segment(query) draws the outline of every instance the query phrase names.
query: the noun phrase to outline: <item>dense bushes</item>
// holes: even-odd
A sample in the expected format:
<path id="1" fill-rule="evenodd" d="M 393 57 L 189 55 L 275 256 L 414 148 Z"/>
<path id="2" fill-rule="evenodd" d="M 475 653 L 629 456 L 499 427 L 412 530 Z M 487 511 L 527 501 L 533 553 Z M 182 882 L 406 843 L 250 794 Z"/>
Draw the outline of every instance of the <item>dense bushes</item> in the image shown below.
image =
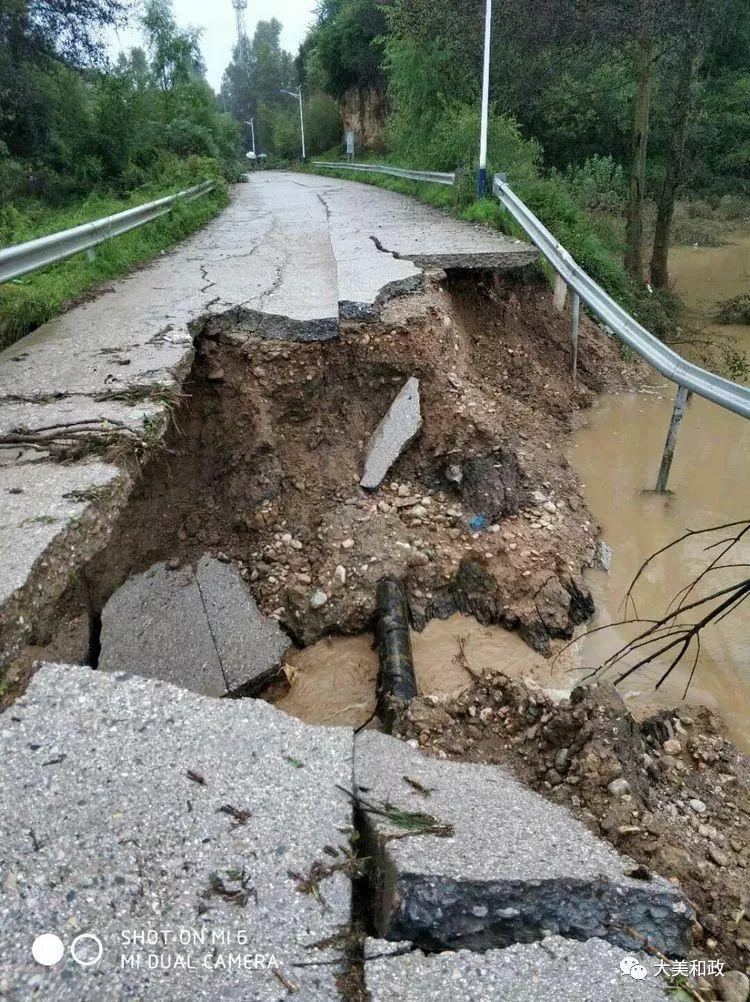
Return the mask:
<path id="1" fill-rule="evenodd" d="M 121 199 L 137 188 L 165 179 L 165 160 L 198 156 L 212 159 L 228 177 L 233 174 L 240 154 L 240 127 L 221 110 L 212 91 L 203 78 L 197 35 L 176 27 L 168 0 L 147 0 L 142 21 L 147 50 L 134 49 L 111 69 L 101 64 L 100 53 L 88 34 L 88 63 L 78 66 L 53 36 L 47 37 L 23 18 L 6 28 L 13 33 L 3 40 L 0 20 L 0 85 L 10 71 L 5 59 L 15 55 L 14 87 L 0 114 L 0 201 L 42 200 L 48 204 L 62 205 L 98 189 Z M 67 13 L 63 21 L 73 30 L 81 14 Z M 84 24 L 80 30 L 92 33 L 102 23 L 103 13 L 98 21 Z"/>
<path id="2" fill-rule="evenodd" d="M 581 165 L 569 164 L 563 175 L 568 190 L 585 209 L 592 211 L 618 212 L 624 209 L 627 197 L 627 183 L 624 170 L 621 165 L 615 162 L 611 156 L 594 156 L 587 158 Z M 553 169 L 552 176 L 560 176 Z"/>
<path id="3" fill-rule="evenodd" d="M 425 131 L 420 133 L 409 108 L 396 108 L 388 123 L 389 150 L 392 156 L 417 168 L 450 171 L 460 168 L 474 168 L 478 162 L 479 107 L 447 101 Z M 494 110 L 489 119 L 488 140 L 488 161 L 496 169 L 511 173 L 516 180 L 537 177 L 541 151 L 536 142 L 523 139 L 517 124 L 512 118 L 497 114 Z"/>

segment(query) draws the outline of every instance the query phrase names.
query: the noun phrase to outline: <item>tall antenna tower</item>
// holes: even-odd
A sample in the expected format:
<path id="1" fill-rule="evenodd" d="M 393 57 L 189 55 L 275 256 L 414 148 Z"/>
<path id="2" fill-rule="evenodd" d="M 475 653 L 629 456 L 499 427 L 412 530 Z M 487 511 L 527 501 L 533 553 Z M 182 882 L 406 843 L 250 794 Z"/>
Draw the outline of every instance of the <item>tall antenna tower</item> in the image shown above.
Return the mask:
<path id="1" fill-rule="evenodd" d="M 238 43 L 245 41 L 247 37 L 246 32 L 245 12 L 247 8 L 247 0 L 232 0 L 232 4 L 235 11 L 237 36 Z"/>

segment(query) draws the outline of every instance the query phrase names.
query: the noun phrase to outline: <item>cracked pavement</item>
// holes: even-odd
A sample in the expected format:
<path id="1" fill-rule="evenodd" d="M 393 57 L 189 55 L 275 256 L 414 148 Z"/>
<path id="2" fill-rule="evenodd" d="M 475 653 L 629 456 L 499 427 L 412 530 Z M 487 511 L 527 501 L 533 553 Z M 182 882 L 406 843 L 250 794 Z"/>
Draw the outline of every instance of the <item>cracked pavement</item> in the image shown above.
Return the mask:
<path id="1" fill-rule="evenodd" d="M 498 769 L 443 763 L 372 731 L 356 739 L 349 728 L 310 727 L 257 699 L 213 699 L 187 690 L 224 694 L 247 684 L 247 653 L 254 652 L 254 682 L 275 672 L 290 639 L 261 616 L 234 567 L 205 556 L 195 569 L 157 565 L 116 593 L 111 603 L 133 598 L 133 615 L 108 605 L 101 614 L 99 671 L 71 665 L 43 665 L 0 724 L 0 841 L 4 847 L 0 900 L 0 997 L 24 1000 L 37 993 L 57 1000 L 174 999 L 180 940 L 164 942 L 165 967 L 139 969 L 137 948 L 122 961 L 123 930 L 170 929 L 221 934 L 197 966 L 181 965 L 180 998 L 277 1001 L 291 992 L 313 1002 L 341 997 L 337 975 L 354 973 L 355 944 L 348 941 L 357 837 L 368 834 L 403 892 L 405 934 L 424 931 L 433 941 L 463 944 L 479 930 L 490 947 L 492 928 L 540 935 L 549 924 L 538 884 L 551 884 L 559 927 L 581 931 L 566 911 L 582 907 L 570 874 L 577 868 L 596 892 L 602 874 L 620 911 L 619 892 L 681 931 L 692 916 L 671 884 L 642 891 L 611 851 Z M 208 330 L 238 329 L 280 340 L 334 339 L 341 320 L 374 318 L 385 299 L 419 287 L 428 268 L 507 269 L 529 265 L 537 253 L 522 243 L 455 221 L 400 195 L 351 182 L 287 173 L 259 173 L 235 190 L 233 204 L 200 234 L 32 334 L 0 356 L 0 668 L 33 633 L 34 618 L 45 614 L 107 538 L 135 483 L 139 461 L 157 447 L 192 364 L 195 339 Z M 576 999 L 590 964 L 611 965 L 589 994 L 601 1002 L 620 997 L 622 953 L 594 938 L 583 944 L 546 938 L 540 945 L 428 957 L 400 944 L 366 944 L 358 964 L 373 999 L 513 997 Z M 100 937 L 102 963 L 88 970 L 67 956 L 57 967 L 39 970 L 29 946 L 41 930 L 59 931 L 68 947 L 79 932 Z M 408 821 L 416 786 L 405 772 L 418 772 L 445 830 L 439 834 L 395 823 L 393 800 Z M 109 617 L 134 647 L 134 666 L 107 663 Z M 156 634 L 158 669 L 181 687 L 128 673 L 145 663 L 140 641 Z M 201 641 L 207 670 L 189 686 L 183 656 Z M 558 853 L 547 860 L 549 845 L 526 837 L 529 826 L 548 833 Z M 246 946 L 256 965 L 221 968 L 225 955 L 241 957 Z M 140 602 L 143 584 L 161 586 L 155 604 L 144 610 Z M 114 441 L 123 445 L 107 463 L 92 455 Z M 376 818 L 358 821 L 354 801 Z M 593 936 L 603 936 L 597 899 Z M 442 925 L 427 928 L 421 905 Z M 510 892 L 519 899 L 519 911 L 507 907 Z M 637 997 L 661 998 L 656 988 Z"/>
<path id="2" fill-rule="evenodd" d="M 233 325 L 268 338 L 305 341 L 336 338 L 341 319 L 372 319 L 385 299 L 419 287 L 427 267 L 506 268 L 525 266 L 536 258 L 536 251 L 525 244 L 451 218 L 408 197 L 355 182 L 288 172 L 258 172 L 234 188 L 231 205 L 196 235 L 0 352 L 0 607 L 0 667 L 39 609 L 55 599 L 90 547 L 92 500 L 70 511 L 63 490 L 100 500 L 105 482 L 124 502 L 133 484 L 129 471 L 92 459 L 90 454 L 118 442 L 144 452 L 157 443 L 167 426 L 171 401 L 177 397 L 193 363 L 194 341 L 210 323 Z M 52 572 L 45 555 L 53 544 L 57 555 Z M 29 532 L 30 517 L 46 531 Z M 85 544 L 81 546 L 81 520 L 87 523 Z M 57 467 L 66 469 L 64 478 L 50 475 Z"/>

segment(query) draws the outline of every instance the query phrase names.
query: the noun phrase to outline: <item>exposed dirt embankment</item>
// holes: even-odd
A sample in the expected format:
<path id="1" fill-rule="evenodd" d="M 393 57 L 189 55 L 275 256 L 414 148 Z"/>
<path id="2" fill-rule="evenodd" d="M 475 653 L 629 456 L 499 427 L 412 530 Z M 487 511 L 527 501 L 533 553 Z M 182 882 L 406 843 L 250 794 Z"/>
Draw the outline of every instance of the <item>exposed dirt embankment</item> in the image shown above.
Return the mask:
<path id="1" fill-rule="evenodd" d="M 459 274 L 429 282 L 426 292 L 398 299 L 383 308 L 378 323 L 350 323 L 336 341 L 305 344 L 264 340 L 241 326 L 204 335 L 163 449 L 150 460 L 106 550 L 92 561 L 60 606 L 69 610 L 53 648 L 55 656 L 90 661 L 90 629 L 71 629 L 71 619 L 97 612 L 127 576 L 160 560 L 187 561 L 209 551 L 236 561 L 265 612 L 274 614 L 302 645 L 331 633 L 354 633 L 370 626 L 377 580 L 387 573 L 404 577 L 415 626 L 457 610 L 519 630 L 528 643 L 545 653 L 552 637 L 566 636 L 591 613 L 591 600 L 579 575 L 592 556 L 596 528 L 584 506 L 576 479 L 563 455 L 562 442 L 596 389 L 620 388 L 640 372 L 621 360 L 616 343 L 587 321 L 582 324 L 578 388 L 570 382 L 569 319 L 553 311 L 548 287 L 528 271 L 511 276 Z M 358 487 L 369 437 L 406 379 L 413 375 L 419 379 L 424 430 L 375 492 Z M 35 653 L 53 638 L 48 628 Z"/>

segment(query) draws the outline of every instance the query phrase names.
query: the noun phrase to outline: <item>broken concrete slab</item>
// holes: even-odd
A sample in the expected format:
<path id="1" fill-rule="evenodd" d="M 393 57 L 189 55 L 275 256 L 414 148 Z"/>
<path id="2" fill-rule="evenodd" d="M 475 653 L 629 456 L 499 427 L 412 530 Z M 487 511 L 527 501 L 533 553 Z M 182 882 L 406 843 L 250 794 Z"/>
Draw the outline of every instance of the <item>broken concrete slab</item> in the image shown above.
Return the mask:
<path id="1" fill-rule="evenodd" d="M 166 563 L 156 564 L 144 573 L 130 578 L 108 601 L 102 613 L 100 668 L 105 671 L 128 671 L 169 682 L 206 695 L 221 696 L 243 687 L 252 691 L 260 687 L 278 667 L 290 642 L 276 621 L 263 616 L 235 567 L 204 555 L 195 571 L 191 565 L 171 570 Z"/>
<path id="2" fill-rule="evenodd" d="M 27 581 L 46 552 L 49 567 L 58 559 L 57 554 L 48 551 L 59 549 L 66 581 L 71 567 L 90 554 L 89 544 L 94 541 L 82 537 L 78 532 L 71 534 L 97 498 L 114 488 L 124 475 L 114 466 L 96 461 L 72 465 L 38 462 L 34 464 L 0 467 L 0 606 L 7 602 Z"/>
<path id="3" fill-rule="evenodd" d="M 107 672 L 131 672 L 166 681 L 205 695 L 216 696 L 226 695 L 228 688 L 193 568 L 189 566 L 173 570 L 162 562 L 129 579 L 110 598 L 102 613 L 100 670 Z"/>
<path id="4" fill-rule="evenodd" d="M 98 401 L 88 397 L 64 397 L 60 399 L 40 402 L 17 401 L 0 403 L 0 444 L 14 444 L 28 441 L 37 446 L 54 446 L 59 443 L 76 442 L 85 447 L 94 441 L 105 442 L 117 437 L 140 443 L 158 434 L 164 417 L 164 407 L 149 401 L 140 401 L 130 404 L 117 400 Z"/>
<path id="5" fill-rule="evenodd" d="M 365 980 L 372 1002 L 423 1002 L 427 999 L 441 1000 L 460 999 L 470 1002 L 621 1002 L 662 1002 L 674 996 L 667 989 L 667 983 L 658 975 L 654 959 L 643 954 L 630 954 L 598 939 L 579 942 L 554 936 L 535 943 L 514 945 L 505 949 L 476 953 L 465 950 L 426 955 L 419 951 L 370 959 L 383 951 L 381 941 L 367 941 L 365 948 Z M 635 978 L 619 967 L 628 958 L 625 965 L 631 972 L 637 963 L 646 973 Z"/>
<path id="6" fill-rule="evenodd" d="M 352 732 L 345 728 L 311 728 L 258 700 L 211 700 L 157 681 L 58 665 L 44 665 L 26 692 L 0 720 L 0 844 L 3 848 L 0 905 L 0 997 L 22 1001 L 33 996 L 63 1002 L 114 1002 L 120 1000 L 226 999 L 278 1002 L 289 994 L 272 967 L 298 989 L 298 997 L 323 1002 L 336 998 L 335 979 L 341 970 L 342 950 L 331 942 L 350 921 L 351 886 L 343 867 L 319 880 L 319 897 L 302 891 L 292 873 L 306 876 L 315 861 L 336 864 L 324 847 L 344 845 L 352 817 L 351 803 L 339 788 L 351 780 Z M 40 967 L 31 957 L 34 937 L 47 932 L 60 936 L 66 952 L 55 967 Z M 85 968 L 69 955 L 75 936 L 94 934 L 102 944 L 101 962 Z M 78 942 L 79 956 L 96 942 Z"/>
<path id="7" fill-rule="evenodd" d="M 235 566 L 204 556 L 197 565 L 196 578 L 213 639 L 229 692 L 242 688 L 256 692 L 267 682 L 282 662 L 284 653 L 290 646 L 290 641 L 276 620 L 263 615 Z"/>
<path id="8" fill-rule="evenodd" d="M 309 319 L 316 329 L 336 327 L 338 316 L 336 267 L 329 239 L 326 211 L 314 193 L 294 182 L 294 174 L 268 180 L 255 178 L 234 188 L 231 206 L 203 229 L 146 267 L 113 283 L 99 296 L 52 320 L 0 354 L 0 400 L 45 401 L 51 394 L 100 398 L 156 396 L 180 387 L 193 359 L 193 337 L 206 317 L 228 315 L 237 321 L 244 311 L 274 317 L 282 327 L 287 320 L 302 324 Z"/>
<path id="9" fill-rule="evenodd" d="M 375 314 L 377 306 L 393 296 L 413 291 L 422 284 L 426 269 L 484 269 L 502 271 L 525 267 L 538 258 L 538 251 L 533 246 L 484 227 L 455 219 L 410 197 L 352 180 L 308 175 L 301 182 L 324 202 L 328 213 L 330 237 L 338 269 L 339 307 L 341 317 L 366 320 Z"/>
<path id="10" fill-rule="evenodd" d="M 559 806 L 530 791 L 501 767 L 442 761 L 430 758 L 406 743 L 369 730 L 357 735 L 355 754 L 355 789 L 363 809 L 367 853 L 374 858 L 375 926 L 383 939 L 410 940 L 423 947 L 486 949 L 558 934 L 577 939 L 603 938 L 628 950 L 639 945 L 626 928 L 633 929 L 668 956 L 683 956 L 691 941 L 692 908 L 676 888 L 661 878 L 639 879 L 629 875 L 635 864 L 615 852 Z M 393 808 L 409 812 L 425 812 L 434 817 L 434 831 L 419 832 L 431 823 L 416 823 L 406 830 L 393 819 Z"/>
<path id="11" fill-rule="evenodd" d="M 282 172 L 255 174 L 234 189 L 231 205 L 205 228 L 153 262 L 108 286 L 90 299 L 49 322 L 0 353 L 0 469 L 29 466 L 42 473 L 39 460 L 72 459 L 116 438 L 135 444 L 142 458 L 163 439 L 171 407 L 194 363 L 194 339 L 207 331 L 240 330 L 255 336 L 305 341 L 333 338 L 350 299 L 356 316 L 373 317 L 384 298 L 419 287 L 424 277 L 421 266 L 401 256 L 427 238 L 431 251 L 472 247 L 480 255 L 485 244 L 521 263 L 529 248 L 452 219 L 406 197 L 357 184 Z M 0 592 L 14 596 L 10 603 L 0 601 L 0 621 L 5 651 L 18 648 L 28 637 L 28 621 L 40 604 L 57 600 L 66 586 L 59 574 L 49 582 L 26 576 L 20 597 L 14 562 L 8 581 L 0 567 Z M 118 510 L 113 502 L 92 511 L 88 532 L 96 534 L 75 550 L 86 558 L 69 564 L 67 570 L 72 576 L 105 540 Z M 133 481 L 123 466 L 119 502 L 121 506 Z M 55 552 L 50 547 L 47 564 L 56 566 Z M 18 427 L 31 432 L 17 436 Z"/>
<path id="12" fill-rule="evenodd" d="M 371 490 L 377 488 L 383 480 L 391 467 L 419 433 L 422 426 L 422 420 L 420 404 L 419 381 L 416 377 L 410 377 L 399 392 L 371 437 L 360 486 Z"/>

